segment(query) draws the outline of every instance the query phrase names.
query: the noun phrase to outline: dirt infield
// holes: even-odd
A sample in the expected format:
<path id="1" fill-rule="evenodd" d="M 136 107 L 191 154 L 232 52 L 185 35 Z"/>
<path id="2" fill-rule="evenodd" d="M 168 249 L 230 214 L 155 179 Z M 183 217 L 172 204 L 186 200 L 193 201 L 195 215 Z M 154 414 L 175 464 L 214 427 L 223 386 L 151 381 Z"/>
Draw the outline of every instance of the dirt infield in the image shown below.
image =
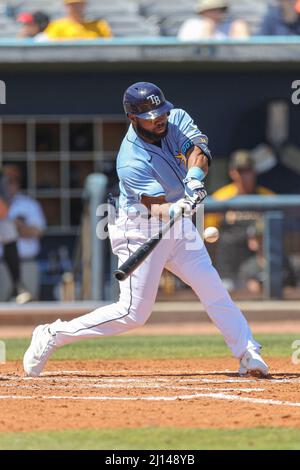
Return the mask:
<path id="1" fill-rule="evenodd" d="M 268 358 L 272 374 L 269 379 L 260 379 L 252 377 L 240 378 L 236 372 L 237 363 L 234 359 L 215 358 L 190 360 L 104 361 L 50 361 L 44 374 L 39 378 L 23 378 L 21 362 L 12 362 L 0 366 L 0 404 L 1 408 L 0 431 L 19 431 L 100 428 L 126 428 L 157 426 L 200 428 L 214 427 L 215 428 L 284 427 L 300 428 L 300 366 L 293 365 L 289 359 Z"/>

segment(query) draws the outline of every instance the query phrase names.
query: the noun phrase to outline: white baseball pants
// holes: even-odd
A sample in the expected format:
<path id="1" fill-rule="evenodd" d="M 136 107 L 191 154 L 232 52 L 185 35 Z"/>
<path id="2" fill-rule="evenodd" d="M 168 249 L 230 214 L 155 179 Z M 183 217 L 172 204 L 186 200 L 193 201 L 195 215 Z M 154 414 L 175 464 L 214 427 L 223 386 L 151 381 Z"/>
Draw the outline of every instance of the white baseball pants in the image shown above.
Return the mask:
<path id="1" fill-rule="evenodd" d="M 120 297 L 118 302 L 99 308 L 87 314 L 67 322 L 58 320 L 50 326 L 51 333 L 56 334 L 56 341 L 59 347 L 83 339 L 116 335 L 145 324 L 150 315 L 155 301 L 161 275 L 164 268 L 172 272 L 192 288 L 201 301 L 210 318 L 221 332 L 234 357 L 240 358 L 250 348 L 259 351 L 260 345 L 254 340 L 246 319 L 231 299 L 212 263 L 202 240 L 199 234 L 189 219 L 184 219 L 175 224 L 166 236 L 133 274 L 126 280 L 120 283 Z M 138 227 L 137 221 L 132 221 L 124 215 L 117 219 L 116 225 L 109 225 L 110 236 L 113 252 L 119 256 L 119 264 L 123 263 L 149 236 L 149 221 L 144 219 Z M 155 233 L 159 227 L 156 221 L 156 226 L 152 227 Z"/>

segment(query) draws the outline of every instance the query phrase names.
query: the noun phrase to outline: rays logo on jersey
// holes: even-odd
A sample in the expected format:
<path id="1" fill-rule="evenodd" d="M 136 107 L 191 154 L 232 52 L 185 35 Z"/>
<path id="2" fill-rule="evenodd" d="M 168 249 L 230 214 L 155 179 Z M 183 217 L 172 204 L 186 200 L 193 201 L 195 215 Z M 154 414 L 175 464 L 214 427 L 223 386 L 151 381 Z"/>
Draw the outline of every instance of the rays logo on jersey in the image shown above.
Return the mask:
<path id="1" fill-rule="evenodd" d="M 176 160 L 180 167 L 181 163 L 182 164 L 185 166 L 187 166 L 187 158 L 181 153 L 175 156 Z"/>

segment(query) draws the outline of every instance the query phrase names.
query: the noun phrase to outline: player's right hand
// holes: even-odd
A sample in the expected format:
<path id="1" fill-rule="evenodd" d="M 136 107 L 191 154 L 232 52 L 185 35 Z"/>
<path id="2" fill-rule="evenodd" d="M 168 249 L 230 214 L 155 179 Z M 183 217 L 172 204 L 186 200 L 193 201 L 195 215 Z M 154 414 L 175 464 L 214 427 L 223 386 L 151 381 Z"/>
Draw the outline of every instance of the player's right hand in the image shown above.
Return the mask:
<path id="1" fill-rule="evenodd" d="M 195 204 L 201 203 L 206 197 L 207 196 L 207 192 L 205 188 L 204 183 L 199 181 L 199 180 L 193 178 L 189 179 L 184 179 L 185 185 L 185 198 Z"/>

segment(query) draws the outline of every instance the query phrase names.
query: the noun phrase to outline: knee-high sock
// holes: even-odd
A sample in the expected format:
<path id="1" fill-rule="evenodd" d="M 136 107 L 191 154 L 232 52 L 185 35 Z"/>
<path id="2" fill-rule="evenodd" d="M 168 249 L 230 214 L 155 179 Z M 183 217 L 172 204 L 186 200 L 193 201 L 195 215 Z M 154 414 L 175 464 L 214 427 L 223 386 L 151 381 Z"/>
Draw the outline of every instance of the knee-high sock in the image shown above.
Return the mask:
<path id="1" fill-rule="evenodd" d="M 13 284 L 16 285 L 20 280 L 20 261 L 16 241 L 14 241 L 3 245 L 3 257 L 6 263 L 12 279 Z"/>

